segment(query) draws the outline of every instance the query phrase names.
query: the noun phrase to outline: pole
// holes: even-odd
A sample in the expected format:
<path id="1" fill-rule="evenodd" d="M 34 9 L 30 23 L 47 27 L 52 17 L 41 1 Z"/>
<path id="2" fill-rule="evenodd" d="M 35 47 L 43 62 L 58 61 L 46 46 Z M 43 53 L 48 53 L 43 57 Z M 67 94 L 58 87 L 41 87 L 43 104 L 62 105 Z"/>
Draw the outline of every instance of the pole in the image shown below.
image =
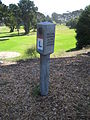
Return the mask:
<path id="1" fill-rule="evenodd" d="M 49 66 L 50 58 L 50 54 L 48 55 L 44 55 L 40 54 L 40 91 L 42 96 L 44 96 L 48 94 L 48 90 L 49 80 Z"/>

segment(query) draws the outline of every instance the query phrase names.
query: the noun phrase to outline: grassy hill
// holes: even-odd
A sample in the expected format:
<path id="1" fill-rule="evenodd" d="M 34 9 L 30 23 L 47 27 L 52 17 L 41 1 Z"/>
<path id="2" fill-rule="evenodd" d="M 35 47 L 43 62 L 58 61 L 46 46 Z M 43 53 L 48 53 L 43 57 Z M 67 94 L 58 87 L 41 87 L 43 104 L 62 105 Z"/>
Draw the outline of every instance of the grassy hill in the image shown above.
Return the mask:
<path id="1" fill-rule="evenodd" d="M 15 33 L 9 33 L 9 28 L 8 28 L 4 26 L 2 27 L 0 27 L 0 52 L 3 51 L 13 51 L 21 53 L 21 56 L 18 58 L 16 59 L 24 59 L 28 58 L 39 57 L 39 53 L 38 55 L 35 50 L 36 42 L 36 32 L 30 32 L 30 34 L 28 35 L 23 35 L 24 32 L 23 29 L 20 29 L 20 35 L 19 37 L 17 31 L 13 32 Z M 75 48 L 76 41 L 75 38 L 75 31 L 66 27 L 66 26 L 61 25 L 57 25 L 56 28 L 55 43 L 55 50 L 54 54 L 51 55 L 51 57 L 58 57 L 66 51 L 71 49 L 74 48 Z"/>

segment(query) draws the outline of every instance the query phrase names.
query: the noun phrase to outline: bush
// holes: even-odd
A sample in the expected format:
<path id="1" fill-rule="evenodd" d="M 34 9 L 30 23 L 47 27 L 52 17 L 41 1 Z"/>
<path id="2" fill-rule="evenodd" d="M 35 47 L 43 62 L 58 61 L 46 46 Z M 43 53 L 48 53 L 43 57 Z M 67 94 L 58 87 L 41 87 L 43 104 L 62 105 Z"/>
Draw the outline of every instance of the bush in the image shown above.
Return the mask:
<path id="1" fill-rule="evenodd" d="M 36 49 L 33 45 L 31 48 L 27 49 L 26 54 L 28 57 L 33 58 L 37 58 L 37 54 Z"/>
<path id="2" fill-rule="evenodd" d="M 88 46 L 86 45 L 90 45 L 90 5 L 85 8 L 85 9 L 82 13 L 77 24 L 76 29 L 76 33 L 77 33 L 76 37 L 77 41 L 76 45 L 77 49 L 83 49 L 81 48 Z"/>

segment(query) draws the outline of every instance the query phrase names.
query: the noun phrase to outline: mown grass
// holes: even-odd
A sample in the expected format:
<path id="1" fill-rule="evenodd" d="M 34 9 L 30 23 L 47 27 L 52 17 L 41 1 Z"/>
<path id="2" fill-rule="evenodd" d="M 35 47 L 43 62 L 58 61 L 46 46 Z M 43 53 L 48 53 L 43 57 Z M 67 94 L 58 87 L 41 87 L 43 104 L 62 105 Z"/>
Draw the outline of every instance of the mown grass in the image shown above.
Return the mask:
<path id="1" fill-rule="evenodd" d="M 57 27 L 56 25 L 56 31 L 55 44 L 55 51 L 54 55 L 58 57 L 60 55 L 64 53 L 64 52 L 76 47 L 76 41 L 75 36 L 76 34 L 74 29 L 70 29 L 67 27 L 62 25 L 58 25 Z"/>
<path id="2" fill-rule="evenodd" d="M 36 44 L 36 33 L 31 31 L 29 35 L 24 35 L 24 33 L 23 29 L 20 30 L 20 34 L 18 37 L 18 34 L 16 30 L 14 31 L 16 32 L 10 33 L 9 32 L 9 28 L 8 28 L 4 26 L 5 27 L 0 27 L 0 51 L 15 51 L 21 53 L 21 56 L 17 58 L 14 58 L 14 60 L 25 59 L 39 57 L 39 53 L 38 55 L 35 50 Z M 69 49 L 75 48 L 76 41 L 75 38 L 75 31 L 72 29 L 70 29 L 65 26 L 61 25 L 57 25 L 56 28 L 55 43 L 55 50 L 54 54 L 51 55 L 51 57 L 58 57 L 66 51 L 71 50 Z M 30 51 L 30 55 L 29 53 Z M 35 52 L 35 56 L 34 54 Z"/>

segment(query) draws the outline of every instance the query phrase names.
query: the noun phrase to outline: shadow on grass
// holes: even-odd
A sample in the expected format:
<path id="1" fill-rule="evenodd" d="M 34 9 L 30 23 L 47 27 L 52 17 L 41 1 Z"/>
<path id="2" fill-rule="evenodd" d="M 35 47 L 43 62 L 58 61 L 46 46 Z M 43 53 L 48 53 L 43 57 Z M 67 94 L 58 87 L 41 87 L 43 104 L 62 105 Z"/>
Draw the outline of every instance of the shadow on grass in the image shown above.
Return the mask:
<path id="1" fill-rule="evenodd" d="M 4 41 L 9 40 L 9 38 L 0 38 L 0 41 Z"/>
<path id="2" fill-rule="evenodd" d="M 80 49 L 74 48 L 71 49 L 66 51 L 66 52 L 70 52 L 77 51 Z"/>
<path id="3" fill-rule="evenodd" d="M 26 34 L 22 33 L 21 32 L 18 36 L 18 33 L 14 33 L 12 34 L 7 35 L 3 36 L 0 36 L 0 38 L 13 37 L 20 36 L 24 36 Z"/>

